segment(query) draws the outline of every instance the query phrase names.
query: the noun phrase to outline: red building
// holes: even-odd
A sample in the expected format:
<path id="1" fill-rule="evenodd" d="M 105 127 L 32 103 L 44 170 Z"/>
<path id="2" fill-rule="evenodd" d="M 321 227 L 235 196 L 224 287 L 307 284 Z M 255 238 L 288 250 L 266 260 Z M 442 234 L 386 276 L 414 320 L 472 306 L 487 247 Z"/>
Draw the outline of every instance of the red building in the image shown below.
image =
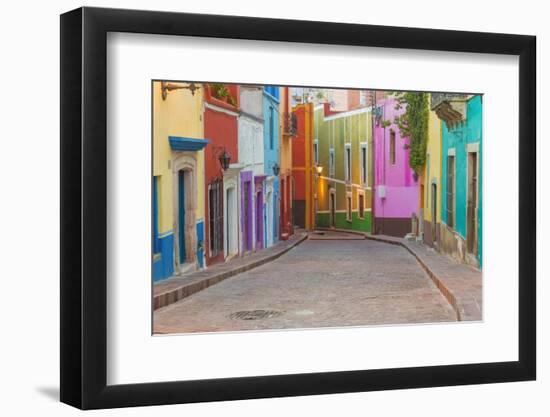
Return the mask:
<path id="1" fill-rule="evenodd" d="M 231 84 L 205 84 L 204 99 L 204 136 L 211 142 L 205 149 L 205 257 L 207 266 L 215 263 L 224 261 L 224 216 L 224 198 L 223 171 L 220 159 L 225 155 L 229 155 L 231 164 L 238 162 L 238 132 L 239 86 Z"/>

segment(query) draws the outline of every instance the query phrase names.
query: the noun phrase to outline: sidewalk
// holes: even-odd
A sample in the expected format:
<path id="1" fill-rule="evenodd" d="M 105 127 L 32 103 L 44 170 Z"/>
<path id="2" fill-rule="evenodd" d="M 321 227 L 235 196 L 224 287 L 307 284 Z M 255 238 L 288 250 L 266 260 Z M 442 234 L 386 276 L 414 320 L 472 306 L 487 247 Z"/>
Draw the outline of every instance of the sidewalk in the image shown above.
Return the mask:
<path id="1" fill-rule="evenodd" d="M 153 284 L 153 305 L 154 310 L 167 306 L 230 277 L 249 270 L 271 261 L 279 257 L 307 238 L 307 232 L 299 230 L 287 240 L 279 242 L 273 246 L 243 257 L 235 258 L 226 263 L 217 264 L 206 269 L 190 273 L 180 277 L 176 276 Z"/>
<path id="2" fill-rule="evenodd" d="M 398 245 L 403 247 L 416 258 L 419 263 L 453 308 L 459 321 L 482 321 L 482 272 L 470 266 L 456 262 L 419 242 L 383 235 L 372 235 L 368 233 L 336 229 L 335 233 L 349 233 L 362 234 L 368 239 Z"/>

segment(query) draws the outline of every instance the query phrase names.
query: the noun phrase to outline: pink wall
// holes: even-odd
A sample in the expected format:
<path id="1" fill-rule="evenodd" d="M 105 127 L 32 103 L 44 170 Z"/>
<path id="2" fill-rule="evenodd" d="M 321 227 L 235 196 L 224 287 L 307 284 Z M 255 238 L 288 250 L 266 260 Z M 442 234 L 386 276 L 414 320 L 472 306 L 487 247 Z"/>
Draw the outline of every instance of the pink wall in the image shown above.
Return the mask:
<path id="1" fill-rule="evenodd" d="M 398 127 L 393 123 L 395 116 L 402 114 L 405 109 L 395 110 L 396 102 L 394 98 L 388 98 L 377 102 L 377 106 L 382 108 L 382 117 L 375 127 L 375 173 L 374 180 L 376 192 L 375 197 L 375 217 L 400 218 L 410 218 L 413 212 L 418 215 L 418 183 L 414 181 L 413 172 L 409 165 L 409 149 L 404 149 L 404 145 L 409 143 L 408 138 L 402 138 Z M 395 164 L 390 164 L 390 132 L 392 128 L 395 132 Z M 379 185 L 386 185 L 385 199 L 380 198 L 378 190 Z M 392 121 L 387 128 L 382 128 L 382 120 Z"/>

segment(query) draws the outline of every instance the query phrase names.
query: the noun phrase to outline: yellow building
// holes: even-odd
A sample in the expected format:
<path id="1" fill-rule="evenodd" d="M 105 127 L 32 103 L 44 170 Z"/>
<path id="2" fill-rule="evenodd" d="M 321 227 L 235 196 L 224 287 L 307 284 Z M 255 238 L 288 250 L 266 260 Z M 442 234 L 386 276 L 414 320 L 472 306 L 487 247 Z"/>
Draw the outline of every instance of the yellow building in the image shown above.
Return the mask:
<path id="1" fill-rule="evenodd" d="M 203 245 L 204 239 L 204 148 L 209 142 L 204 139 L 203 118 L 203 86 L 193 84 L 155 81 L 152 86 L 153 102 L 153 180 L 152 188 L 153 214 L 152 218 L 153 244 L 153 280 L 159 280 L 202 267 L 204 263 Z"/>
<path id="2" fill-rule="evenodd" d="M 421 215 L 419 227 L 425 243 L 431 246 L 437 246 L 440 239 L 441 205 L 441 139 L 442 135 L 441 126 L 441 122 L 434 111 L 430 111 L 428 125 L 428 137 L 426 153 L 426 161 L 423 173 L 420 178 L 420 200 Z"/>

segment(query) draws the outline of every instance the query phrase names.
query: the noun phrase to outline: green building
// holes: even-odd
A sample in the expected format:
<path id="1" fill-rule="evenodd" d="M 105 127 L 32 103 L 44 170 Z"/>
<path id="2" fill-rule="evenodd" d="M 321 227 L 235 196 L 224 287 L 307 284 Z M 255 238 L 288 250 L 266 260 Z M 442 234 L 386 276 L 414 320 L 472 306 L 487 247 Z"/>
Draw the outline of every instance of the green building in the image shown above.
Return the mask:
<path id="1" fill-rule="evenodd" d="M 372 130 L 371 109 L 365 107 L 349 111 L 339 112 L 331 111 L 328 103 L 315 107 L 313 135 L 314 139 L 314 161 L 318 168 L 316 177 L 315 196 L 316 227 L 327 228 L 348 229 L 367 232 L 371 232 L 371 196 L 372 176 L 371 172 L 372 150 Z"/>

